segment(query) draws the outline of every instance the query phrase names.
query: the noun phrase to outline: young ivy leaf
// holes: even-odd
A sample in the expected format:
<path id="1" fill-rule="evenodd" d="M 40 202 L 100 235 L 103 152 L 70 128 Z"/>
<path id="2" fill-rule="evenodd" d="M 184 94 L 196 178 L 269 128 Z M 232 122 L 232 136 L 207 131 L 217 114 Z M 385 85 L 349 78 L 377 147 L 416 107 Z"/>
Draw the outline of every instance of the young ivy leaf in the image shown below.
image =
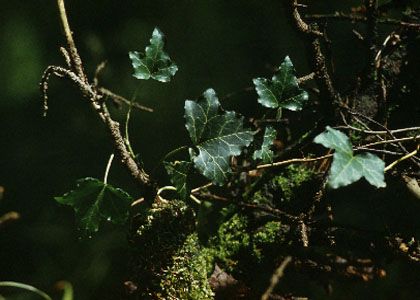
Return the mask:
<path id="1" fill-rule="evenodd" d="M 131 59 L 134 70 L 133 76 L 138 79 L 143 79 L 147 80 L 151 78 L 161 82 L 169 82 L 173 76 L 174 76 L 178 69 L 177 65 L 172 61 L 167 53 L 163 51 L 164 45 L 164 34 L 157 28 L 155 28 L 152 34 L 152 38 L 150 40 L 150 45 L 146 47 L 145 54 L 134 51 L 129 52 L 129 58 Z"/>
<path id="2" fill-rule="evenodd" d="M 384 180 L 384 173 L 385 163 L 378 157 L 370 153 L 366 153 L 355 155 L 353 154 L 352 145 L 348 137 L 343 133 L 328 126 L 327 125 L 326 131 L 315 137 L 314 142 L 322 145 L 327 148 L 331 148 L 335 150 L 328 180 L 328 185 L 334 189 L 354 183 L 363 177 L 372 185 L 379 188 L 387 186 Z"/>
<path id="3" fill-rule="evenodd" d="M 116 188 L 97 179 L 89 178 L 78 179 L 76 188 L 60 197 L 55 197 L 56 201 L 62 204 L 71 206 L 75 211 L 78 223 L 78 227 L 87 234 L 91 234 L 97 232 L 101 221 L 109 221 L 115 224 L 121 225 L 125 223 L 127 219 L 130 205 L 133 199 L 128 193 L 118 188 Z"/>
<path id="4" fill-rule="evenodd" d="M 221 107 L 215 92 L 213 89 L 208 89 L 203 93 L 203 97 L 197 101 L 185 100 L 185 111 L 186 127 L 189 133 L 191 139 L 196 148 L 195 150 L 190 149 L 190 154 L 196 168 L 205 176 L 216 184 L 221 185 L 226 181 L 227 175 L 231 170 L 229 163 L 230 157 L 240 155 L 243 148 L 249 145 L 253 139 L 253 132 L 247 129 L 243 128 L 243 118 L 237 117 L 236 113 L 231 111 L 221 111 Z"/>
<path id="5" fill-rule="evenodd" d="M 180 196 L 181 200 L 185 200 L 189 197 L 191 189 L 189 185 L 188 179 L 188 175 L 191 171 L 192 163 L 185 161 L 177 161 L 173 162 L 164 162 L 165 168 L 170 178 L 171 183 L 176 187 L 179 196 Z"/>
<path id="6" fill-rule="evenodd" d="M 258 102 L 264 106 L 270 108 L 279 109 L 283 108 L 294 111 L 302 110 L 304 104 L 308 99 L 308 94 L 304 89 L 299 88 L 298 81 L 295 75 L 295 69 L 290 59 L 287 55 L 283 62 L 271 80 L 264 78 L 259 78 L 253 79 L 256 91 L 259 97 Z"/>
<path id="7" fill-rule="evenodd" d="M 277 134 L 276 130 L 273 127 L 269 126 L 267 126 L 264 133 L 263 143 L 260 150 L 256 150 L 253 154 L 253 158 L 254 160 L 259 159 L 263 159 L 261 160 L 265 163 L 271 163 L 273 160 L 273 154 L 274 154 L 272 150 L 270 150 L 271 146 L 272 146 Z"/>

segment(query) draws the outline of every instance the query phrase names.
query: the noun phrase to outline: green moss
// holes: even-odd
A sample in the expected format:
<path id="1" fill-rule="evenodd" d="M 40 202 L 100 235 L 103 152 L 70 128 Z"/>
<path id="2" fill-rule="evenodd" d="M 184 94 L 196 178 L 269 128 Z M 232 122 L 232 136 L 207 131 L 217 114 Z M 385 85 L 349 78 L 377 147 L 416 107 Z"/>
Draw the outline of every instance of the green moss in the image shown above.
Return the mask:
<path id="1" fill-rule="evenodd" d="M 227 221 L 222 224 L 219 228 L 217 236 L 211 239 L 210 243 L 210 248 L 216 260 L 228 270 L 226 271 L 232 271 L 238 263 L 237 258 L 240 252 L 249 247 L 250 241 L 250 237 L 247 231 L 248 220 L 244 215 L 236 214 Z"/>
<path id="2" fill-rule="evenodd" d="M 275 245 L 284 240 L 284 226 L 282 226 L 281 222 L 277 221 L 269 221 L 262 227 L 253 234 L 252 239 L 253 256 L 260 262 L 263 258 L 264 254 L 264 250 Z"/>
<path id="3" fill-rule="evenodd" d="M 173 256 L 171 265 L 162 271 L 162 278 L 160 284 L 161 289 L 160 298 L 163 299 L 185 299 L 198 300 L 213 299 L 214 294 L 211 289 L 208 280 L 209 262 L 213 261 L 213 258 L 208 251 L 202 251 L 196 234 L 191 234 L 186 240 L 182 248 Z"/>
<path id="4" fill-rule="evenodd" d="M 302 165 L 289 165 L 286 169 L 282 174 L 273 178 L 272 183 L 275 186 L 280 187 L 283 193 L 282 199 L 288 201 L 292 200 L 294 196 L 296 189 L 304 183 L 312 179 L 314 174 L 313 170 L 306 167 Z"/>
<path id="5" fill-rule="evenodd" d="M 167 202 L 154 203 L 152 207 L 146 211 L 137 221 L 140 225 L 137 229 L 136 233 L 133 238 L 135 252 L 133 260 L 135 277 L 134 280 L 139 283 L 139 295 L 141 299 L 154 299 L 158 298 L 163 294 L 161 290 L 161 281 L 163 277 L 162 270 L 169 269 L 172 263 L 172 259 L 183 246 L 188 237 L 195 230 L 195 212 L 182 201 L 172 201 Z"/>

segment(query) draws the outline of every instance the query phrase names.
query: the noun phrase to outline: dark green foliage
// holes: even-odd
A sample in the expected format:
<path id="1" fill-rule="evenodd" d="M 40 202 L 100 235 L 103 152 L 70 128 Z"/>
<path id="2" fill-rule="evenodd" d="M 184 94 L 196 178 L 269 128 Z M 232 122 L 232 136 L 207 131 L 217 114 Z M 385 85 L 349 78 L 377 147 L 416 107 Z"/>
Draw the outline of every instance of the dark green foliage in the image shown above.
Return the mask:
<path id="1" fill-rule="evenodd" d="M 362 177 L 364 177 L 371 184 L 379 188 L 387 186 L 384 180 L 384 173 L 385 163 L 378 157 L 370 153 L 366 153 L 355 155 L 353 153 L 352 145 L 349 139 L 346 135 L 339 131 L 327 126 L 326 131 L 317 136 L 313 142 L 321 144 L 327 148 L 331 148 L 335 150 L 334 156 L 329 175 L 328 182 L 329 186 L 335 189 L 345 186 L 357 181 Z"/>
<path id="2" fill-rule="evenodd" d="M 195 166 L 201 173 L 216 184 L 221 185 L 226 182 L 228 174 L 231 170 L 230 165 L 230 157 L 240 155 L 243 148 L 248 146 L 253 141 L 253 132 L 247 129 L 243 128 L 243 118 L 238 118 L 235 112 L 229 111 L 225 111 L 221 112 L 221 106 L 214 90 L 210 88 L 203 93 L 203 97 L 197 101 L 185 100 L 185 111 L 186 127 L 193 143 L 197 150 L 191 150 L 190 153 Z"/>
<path id="3" fill-rule="evenodd" d="M 287 55 L 276 73 L 271 80 L 264 78 L 257 78 L 253 80 L 257 92 L 259 97 L 258 102 L 262 105 L 268 108 L 283 108 L 294 111 L 302 110 L 304 104 L 308 99 L 308 93 L 300 88 L 295 74 L 295 70 L 291 60 Z"/>
<path id="4" fill-rule="evenodd" d="M 255 151 L 253 155 L 253 159 L 255 160 L 260 159 L 265 163 L 271 163 L 273 160 L 274 151 L 270 150 L 271 146 L 272 146 L 277 134 L 276 130 L 273 127 L 269 126 L 265 129 L 263 140 L 263 142 L 261 146 L 261 149 Z"/>
<path id="5" fill-rule="evenodd" d="M 178 194 L 182 200 L 186 200 L 189 196 L 191 189 L 188 180 L 188 175 L 191 170 L 192 164 L 191 162 L 181 161 L 176 161 L 174 162 L 164 162 L 165 168 L 170 178 L 172 184 L 176 187 Z"/>
<path id="6" fill-rule="evenodd" d="M 76 188 L 60 197 L 55 197 L 56 201 L 62 204 L 68 205 L 74 208 L 79 228 L 87 234 L 91 234 L 98 231 L 100 223 L 104 221 L 108 221 L 120 225 L 126 222 L 130 205 L 133 199 L 129 194 L 120 189 L 104 183 L 97 179 L 93 178 L 78 179 Z"/>
<path id="7" fill-rule="evenodd" d="M 134 51 L 129 52 L 129 56 L 132 62 L 134 72 L 133 76 L 138 79 L 144 79 L 146 80 L 151 78 L 161 82 L 168 82 L 174 76 L 178 69 L 177 65 L 172 61 L 167 53 L 163 51 L 164 45 L 164 37 L 162 32 L 156 27 L 153 32 L 152 37 L 150 40 L 150 45 L 146 47 L 144 54 Z"/>

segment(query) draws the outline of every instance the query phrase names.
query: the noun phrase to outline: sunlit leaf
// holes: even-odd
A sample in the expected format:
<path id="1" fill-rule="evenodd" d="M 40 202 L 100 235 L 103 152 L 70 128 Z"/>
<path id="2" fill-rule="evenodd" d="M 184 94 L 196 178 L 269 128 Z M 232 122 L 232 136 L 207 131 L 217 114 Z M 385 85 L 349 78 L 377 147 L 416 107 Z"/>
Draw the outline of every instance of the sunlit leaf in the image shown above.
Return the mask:
<path id="1" fill-rule="evenodd" d="M 264 106 L 270 108 L 283 108 L 295 111 L 302 110 L 304 104 L 308 99 L 308 93 L 299 87 L 298 81 L 295 75 L 295 69 L 289 57 L 287 56 L 271 80 L 264 78 L 259 78 L 253 79 L 256 91 L 259 97 L 258 102 Z"/>
<path id="2" fill-rule="evenodd" d="M 354 183 L 363 177 L 372 185 L 379 188 L 387 186 L 384 180 L 384 173 L 385 163 L 378 157 L 370 153 L 366 153 L 355 155 L 353 153 L 351 142 L 347 136 L 343 133 L 328 126 L 327 125 L 326 131 L 317 136 L 314 140 L 315 143 L 321 144 L 325 147 L 330 148 L 335 150 L 328 180 L 328 185 L 334 189 Z"/>
<path id="3" fill-rule="evenodd" d="M 163 51 L 164 45 L 164 34 L 156 27 L 153 32 L 152 37 L 150 40 L 150 45 L 145 48 L 145 53 L 134 51 L 129 52 L 129 56 L 132 62 L 134 72 L 133 76 L 138 79 L 149 79 L 151 78 L 161 82 L 168 82 L 174 76 L 178 69 L 177 65 L 172 61 L 167 53 Z"/>
<path id="4" fill-rule="evenodd" d="M 179 195 L 182 200 L 186 200 L 189 195 L 191 190 L 188 181 L 188 175 L 191 170 L 192 164 L 191 162 L 181 161 L 177 161 L 173 162 L 165 162 L 164 164 L 167 172 L 170 177 L 171 182 L 176 188 Z"/>
<path id="5" fill-rule="evenodd" d="M 186 127 L 193 142 L 196 148 L 195 150 L 190 150 L 190 154 L 196 168 L 205 176 L 217 184 L 222 185 L 226 180 L 228 174 L 231 170 L 229 161 L 231 156 L 236 156 L 241 154 L 243 148 L 249 145 L 253 139 L 253 132 L 247 129 L 243 128 L 243 118 L 237 116 L 235 112 L 229 111 L 221 111 L 221 107 L 215 92 L 213 89 L 208 89 L 198 101 L 193 101 L 189 100 L 185 101 L 185 109 Z"/>
<path id="6" fill-rule="evenodd" d="M 126 222 L 130 205 L 133 199 L 129 194 L 122 190 L 114 187 L 99 180 L 94 178 L 84 178 L 78 180 L 76 188 L 73 190 L 60 197 L 55 197 L 55 200 L 60 203 L 71 206 L 75 211 L 78 223 L 78 227 L 85 232 L 90 234 L 98 231 L 100 223 L 103 221 L 108 221 L 117 224 L 123 224 Z"/>
<path id="7" fill-rule="evenodd" d="M 273 144 L 274 139 L 275 140 L 277 132 L 276 131 L 273 127 L 269 126 L 265 129 L 263 141 L 261 148 L 261 149 L 255 151 L 253 155 L 253 159 L 261 159 L 265 163 L 271 163 L 273 160 L 273 151 L 271 150 L 270 149 Z"/>

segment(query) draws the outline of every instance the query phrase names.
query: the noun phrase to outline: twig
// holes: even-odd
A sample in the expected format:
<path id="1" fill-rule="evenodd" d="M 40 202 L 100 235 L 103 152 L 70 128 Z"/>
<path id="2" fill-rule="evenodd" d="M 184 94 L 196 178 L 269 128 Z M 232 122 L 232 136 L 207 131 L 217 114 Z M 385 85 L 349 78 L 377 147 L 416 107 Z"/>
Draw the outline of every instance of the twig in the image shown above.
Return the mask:
<path id="1" fill-rule="evenodd" d="M 301 84 L 307 81 L 314 79 L 316 74 L 314 73 L 316 72 L 313 72 L 309 74 L 301 77 L 297 79 L 299 85 L 300 84 Z"/>
<path id="2" fill-rule="evenodd" d="M 301 32 L 317 37 L 323 37 L 324 35 L 323 33 L 318 30 L 314 28 L 311 28 L 308 24 L 303 21 L 298 10 L 298 6 L 299 8 L 300 6 L 297 1 L 298 0 L 291 0 L 291 2 L 292 14 L 295 21 L 296 26 Z"/>
<path id="3" fill-rule="evenodd" d="M 211 182 L 209 183 L 208 183 L 202 186 L 195 188 L 191 190 L 191 194 L 192 192 L 193 194 L 198 192 L 202 190 L 212 186 L 214 184 Z"/>
<path id="4" fill-rule="evenodd" d="M 269 164 L 265 164 L 259 165 L 256 167 L 257 170 L 262 169 L 277 167 L 286 165 L 290 164 L 299 163 L 303 163 L 316 161 L 325 159 L 330 158 L 334 155 L 332 154 L 328 154 L 323 156 L 312 158 L 295 158 Z"/>
<path id="5" fill-rule="evenodd" d="M 129 106 L 131 105 L 131 106 L 140 110 L 147 111 L 147 112 L 151 112 L 155 111 L 151 108 L 141 105 L 136 102 L 131 101 L 121 96 L 116 94 L 109 90 L 103 87 L 100 87 L 99 90 L 102 94 L 111 98 L 117 103 L 121 104 L 121 103 L 125 104 Z"/>
<path id="6" fill-rule="evenodd" d="M 394 139 L 386 140 L 374 142 L 367 144 L 366 144 L 361 147 L 368 147 L 385 144 L 395 143 L 399 142 L 403 142 L 407 141 L 416 140 L 420 139 L 420 135 L 418 135 L 413 137 L 409 137 Z"/>
<path id="7" fill-rule="evenodd" d="M 418 151 L 419 147 L 417 147 L 417 149 L 396 160 L 390 164 L 386 167 L 385 166 L 384 172 L 386 172 L 393 168 L 396 165 L 402 161 L 414 156 L 415 155 L 419 152 Z"/>
<path id="8" fill-rule="evenodd" d="M 342 12 L 336 12 L 332 14 L 317 14 L 305 15 L 305 18 L 309 20 L 325 19 L 348 20 L 355 22 L 363 22 L 363 23 L 367 21 L 367 18 L 365 16 L 352 14 L 346 14 Z M 405 27 L 407 27 L 415 29 L 420 29 L 420 24 L 416 23 L 411 23 L 393 19 L 387 18 L 378 18 L 377 21 L 378 23 L 385 24 L 397 25 Z"/>
<path id="9" fill-rule="evenodd" d="M 275 208 L 253 204 L 241 202 L 233 201 L 231 201 L 227 198 L 212 194 L 208 193 L 202 193 L 201 192 L 200 197 L 210 201 L 216 201 L 227 204 L 232 204 L 243 208 L 263 211 L 274 216 L 276 216 L 288 219 L 290 221 L 295 222 L 299 222 L 301 219 L 301 217 L 292 215 L 290 214 Z"/>
<path id="10" fill-rule="evenodd" d="M 73 66 L 77 74 L 83 82 L 87 83 L 87 78 L 84 72 L 81 59 L 78 53 L 75 43 L 73 39 L 72 32 L 70 28 L 65 7 L 64 0 L 57 0 L 58 5 L 60 14 L 61 21 L 66 38 L 68 45 L 70 54 L 70 58 L 72 62 L 72 66 Z"/>
<path id="11" fill-rule="evenodd" d="M 131 154 L 128 150 L 121 132 L 119 123 L 113 120 L 103 100 L 103 94 L 98 90 L 95 84 L 91 85 L 88 81 L 83 69 L 82 63 L 73 39 L 71 30 L 68 21 L 64 4 L 64 0 L 57 0 L 62 24 L 68 44 L 71 61 L 75 72 L 71 70 L 56 66 L 49 66 L 44 72 L 41 82 L 41 90 L 43 94 L 44 104 L 44 116 L 48 108 L 48 99 L 47 95 L 48 85 L 48 79 L 52 73 L 60 77 L 65 77 L 69 79 L 78 86 L 84 97 L 88 99 L 100 118 L 106 125 L 110 133 L 116 149 L 116 153 L 119 155 L 122 162 L 137 181 L 144 186 L 151 187 L 152 184 L 148 174 L 137 164 Z"/>
<path id="12" fill-rule="evenodd" d="M 271 278 L 269 287 L 267 289 L 264 293 L 261 298 L 261 300 L 268 300 L 271 294 L 281 278 L 284 276 L 284 271 L 288 265 L 292 260 L 292 256 L 287 256 L 273 274 Z"/>
<path id="13" fill-rule="evenodd" d="M 326 60 L 321 48 L 321 43 L 320 38 L 325 38 L 324 33 L 320 32 L 316 24 L 309 25 L 303 21 L 298 10 L 298 4 L 297 0 L 289 0 L 289 5 L 294 22 L 298 31 L 306 34 L 311 44 L 312 52 L 312 63 L 315 74 L 316 81 L 321 93 L 320 98 L 324 100 L 321 102 L 323 113 L 327 119 L 333 116 L 334 112 L 335 104 L 340 102 L 340 97 L 333 86 L 331 78 L 327 68 Z"/>
<path id="14" fill-rule="evenodd" d="M 382 128 L 395 140 L 396 138 L 394 135 L 388 128 L 377 121 L 365 115 L 351 110 L 352 109 L 347 109 L 351 115 L 352 114 L 354 116 L 359 116 L 378 126 Z M 398 146 L 407 154 L 410 153 L 400 141 L 397 141 Z M 419 167 L 420 167 L 420 163 L 414 159 L 414 157 L 410 159 L 413 162 Z"/>
<path id="15" fill-rule="evenodd" d="M 361 132 L 367 134 L 389 134 L 389 132 L 394 133 L 392 134 L 399 133 L 413 131 L 420 131 L 420 127 L 414 127 L 395 129 L 391 130 L 391 128 L 389 131 L 383 130 L 382 131 L 366 130 L 351 126 L 352 125 L 348 125 L 344 126 L 336 126 L 333 128 L 338 129 L 347 129 L 356 131 Z"/>
<path id="16" fill-rule="evenodd" d="M 356 147 L 355 150 L 364 151 L 374 152 L 376 153 L 388 155 L 399 156 L 403 155 L 405 153 L 390 151 L 382 149 L 369 148 L 365 147 Z"/>

